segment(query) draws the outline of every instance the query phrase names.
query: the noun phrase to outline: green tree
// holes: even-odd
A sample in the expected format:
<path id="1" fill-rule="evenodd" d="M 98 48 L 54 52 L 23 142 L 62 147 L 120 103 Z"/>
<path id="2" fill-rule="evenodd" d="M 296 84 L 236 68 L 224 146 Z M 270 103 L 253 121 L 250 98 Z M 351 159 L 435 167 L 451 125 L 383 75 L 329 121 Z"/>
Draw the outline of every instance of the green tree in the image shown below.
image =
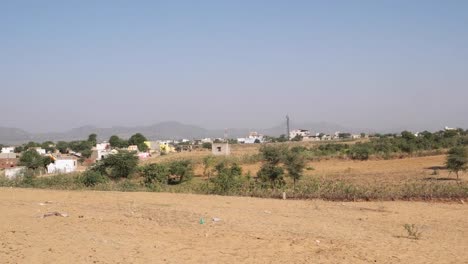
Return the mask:
<path id="1" fill-rule="evenodd" d="M 288 176 L 292 178 L 293 179 L 294 191 L 296 188 L 296 182 L 302 177 L 303 171 L 306 165 L 306 161 L 304 156 L 301 152 L 295 151 L 289 151 L 285 156 L 284 162 L 286 169 L 288 172 Z"/>
<path id="2" fill-rule="evenodd" d="M 145 186 L 150 187 L 154 187 L 155 184 L 167 184 L 169 179 L 170 173 L 169 168 L 167 165 L 163 164 L 150 164 L 140 168 L 140 172 L 144 178 L 144 182 Z"/>
<path id="3" fill-rule="evenodd" d="M 457 179 L 459 179 L 459 173 L 460 171 L 465 172 L 468 168 L 468 152 L 466 147 L 461 146 L 457 146 L 452 148 L 451 148 L 448 153 L 446 164 L 447 169 L 451 172 L 453 172 L 457 175 Z"/>
<path id="4" fill-rule="evenodd" d="M 212 143 L 208 142 L 204 142 L 203 144 L 202 142 L 202 148 L 203 148 L 211 150 L 212 148 Z"/>
<path id="5" fill-rule="evenodd" d="M 44 166 L 44 160 L 42 156 L 34 149 L 29 149 L 22 154 L 19 160 L 19 163 L 21 166 L 25 166 L 29 169 L 31 169 L 35 171 L 39 168 L 45 167 Z"/>
<path id="6" fill-rule="evenodd" d="M 99 171 L 104 172 L 113 178 L 127 178 L 134 172 L 137 167 L 138 163 L 138 157 L 135 156 L 134 152 L 120 151 L 119 153 L 107 156 L 104 160 L 101 161 L 102 165 L 100 164 L 94 169 Z"/>
<path id="7" fill-rule="evenodd" d="M 27 150 L 31 148 L 41 147 L 40 146 L 40 144 L 35 142 L 33 142 L 31 141 L 24 145 L 24 149 Z"/>
<path id="8" fill-rule="evenodd" d="M 149 147 L 143 142 L 147 141 L 147 138 L 140 133 L 136 133 L 130 137 L 128 141 L 129 145 L 135 145 L 137 146 L 139 151 L 144 152 L 148 151 Z"/>
<path id="9" fill-rule="evenodd" d="M 24 151 L 24 150 L 23 146 L 16 146 L 14 150 L 15 153 L 20 153 Z"/>
<path id="10" fill-rule="evenodd" d="M 63 141 L 59 141 L 58 143 L 57 141 L 56 147 L 60 153 L 64 154 L 68 153 L 68 148 L 69 144 L 67 142 Z"/>
<path id="11" fill-rule="evenodd" d="M 147 138 L 140 133 L 136 133 L 129 138 L 128 143 L 131 145 L 138 145 L 147 141 Z"/>
<path id="12" fill-rule="evenodd" d="M 209 180 L 213 184 L 213 188 L 211 191 L 216 194 L 225 195 L 236 193 L 242 186 L 242 168 L 238 164 L 234 163 L 229 166 L 226 166 L 225 162 L 220 162 L 216 167 L 217 173 L 216 177 Z"/>
<path id="13" fill-rule="evenodd" d="M 287 149 L 288 148 L 284 145 L 265 145 L 261 147 L 259 151 L 263 158 L 265 160 L 269 163 L 273 165 L 275 165 L 279 164 L 282 160 Z"/>
<path id="14" fill-rule="evenodd" d="M 270 186 L 274 188 L 283 186 L 285 182 L 284 181 L 283 177 L 284 175 L 284 171 L 282 167 L 277 166 L 270 163 L 266 163 L 261 166 L 261 167 L 257 174 L 257 177 L 264 183 L 269 183 Z"/>
<path id="15" fill-rule="evenodd" d="M 41 148 L 45 149 L 47 153 L 48 152 L 52 153 L 56 150 L 54 142 L 50 141 L 46 141 L 41 144 Z"/>
<path id="16" fill-rule="evenodd" d="M 87 170 L 80 176 L 79 180 L 87 187 L 93 187 L 99 184 L 104 183 L 108 181 L 108 177 L 105 176 L 100 173 L 100 172 L 92 170 Z"/>
<path id="17" fill-rule="evenodd" d="M 91 142 L 89 143 L 93 146 L 96 146 L 97 142 L 97 134 L 93 133 L 94 134 L 90 134 L 88 137 L 88 140 L 86 141 Z"/>
<path id="18" fill-rule="evenodd" d="M 171 174 L 169 181 L 170 184 L 178 184 L 192 179 L 194 173 L 192 164 L 190 160 L 175 160 L 177 161 L 173 161 L 168 164 L 169 168 L 170 176 Z"/>

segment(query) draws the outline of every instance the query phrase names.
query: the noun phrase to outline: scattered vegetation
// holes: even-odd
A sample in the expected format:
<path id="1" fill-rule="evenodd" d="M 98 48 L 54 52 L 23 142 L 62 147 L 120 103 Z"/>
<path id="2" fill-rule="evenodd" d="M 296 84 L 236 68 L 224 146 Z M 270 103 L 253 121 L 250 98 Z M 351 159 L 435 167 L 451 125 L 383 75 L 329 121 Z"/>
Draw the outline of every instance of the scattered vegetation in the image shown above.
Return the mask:
<path id="1" fill-rule="evenodd" d="M 408 238 L 415 239 L 417 240 L 421 238 L 422 234 L 422 230 L 421 232 L 418 227 L 414 224 L 406 224 L 403 226 L 406 231 L 407 231 L 408 237 Z"/>
<path id="2" fill-rule="evenodd" d="M 468 168 L 468 150 L 466 147 L 462 146 L 457 146 L 455 147 L 454 147 L 449 150 L 446 162 L 446 166 L 449 171 L 455 173 L 457 177 L 458 180 L 459 178 L 459 173 L 460 171 L 465 172 Z"/>

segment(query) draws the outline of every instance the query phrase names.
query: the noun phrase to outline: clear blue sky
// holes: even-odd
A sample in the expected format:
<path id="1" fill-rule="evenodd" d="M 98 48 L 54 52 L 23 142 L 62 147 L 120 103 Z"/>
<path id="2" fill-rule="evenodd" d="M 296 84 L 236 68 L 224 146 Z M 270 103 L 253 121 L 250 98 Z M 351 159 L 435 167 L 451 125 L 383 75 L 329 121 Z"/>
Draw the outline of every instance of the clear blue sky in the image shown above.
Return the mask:
<path id="1" fill-rule="evenodd" d="M 115 125 L 145 125 L 167 120 L 173 120 L 212 128 L 235 127 L 267 127 L 279 124 L 287 113 L 298 122 L 334 122 L 345 126 L 376 129 L 403 128 L 439 128 L 445 125 L 468 128 L 468 1 L 186 1 L 12 1 L 0 1 L 0 126 L 18 127 L 33 131 L 61 131 L 84 125 L 110 126 Z"/>

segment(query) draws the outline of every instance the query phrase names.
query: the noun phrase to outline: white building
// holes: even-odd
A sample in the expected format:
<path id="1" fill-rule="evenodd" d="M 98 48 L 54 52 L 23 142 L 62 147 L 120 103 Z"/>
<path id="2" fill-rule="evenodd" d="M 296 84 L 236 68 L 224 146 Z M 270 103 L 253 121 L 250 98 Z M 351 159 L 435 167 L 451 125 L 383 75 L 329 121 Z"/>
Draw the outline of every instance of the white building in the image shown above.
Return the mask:
<path id="1" fill-rule="evenodd" d="M 263 135 L 256 132 L 250 132 L 248 137 L 246 138 L 237 138 L 237 142 L 243 144 L 253 144 L 257 142 L 258 143 L 263 143 L 264 141 L 264 137 Z"/>
<path id="2" fill-rule="evenodd" d="M 19 176 L 23 176 L 26 169 L 26 167 L 22 166 L 18 167 L 8 168 L 5 169 L 5 177 L 9 179 L 13 179 Z"/>
<path id="3" fill-rule="evenodd" d="M 111 148 L 110 143 L 104 142 L 102 143 L 100 143 L 96 144 L 96 150 L 110 150 Z"/>
<path id="4" fill-rule="evenodd" d="M 14 151 L 15 147 L 2 147 L 1 152 L 2 153 L 14 153 Z"/>
<path id="5" fill-rule="evenodd" d="M 47 153 L 48 152 L 44 149 L 40 147 L 36 147 L 35 150 L 41 155 L 46 155 Z"/>
<path id="6" fill-rule="evenodd" d="M 200 140 L 202 141 L 200 142 L 205 143 L 211 143 L 214 141 L 210 138 L 204 138 Z"/>
<path id="7" fill-rule="evenodd" d="M 58 158 L 52 163 L 47 166 L 47 172 L 50 173 L 70 173 L 76 171 L 77 167 L 77 161 L 75 158 L 69 157 L 71 158 L 67 158 L 61 157 L 63 158 Z"/>
<path id="8" fill-rule="evenodd" d="M 290 131 L 290 133 L 289 137 L 292 139 L 296 137 L 296 136 L 307 137 L 310 135 L 310 131 L 309 130 L 301 129 L 298 129 Z"/>
<path id="9" fill-rule="evenodd" d="M 96 146 L 94 150 L 96 151 L 95 158 L 97 160 L 101 160 L 108 156 L 112 154 L 110 143 L 104 142 L 102 143 L 96 144 Z"/>

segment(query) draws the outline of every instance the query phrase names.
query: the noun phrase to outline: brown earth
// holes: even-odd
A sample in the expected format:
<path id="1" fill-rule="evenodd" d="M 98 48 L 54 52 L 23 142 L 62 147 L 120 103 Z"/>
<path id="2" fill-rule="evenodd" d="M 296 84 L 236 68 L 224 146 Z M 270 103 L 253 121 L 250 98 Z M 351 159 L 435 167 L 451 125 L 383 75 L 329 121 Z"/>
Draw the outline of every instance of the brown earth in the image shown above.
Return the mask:
<path id="1" fill-rule="evenodd" d="M 281 200 L 160 193 L 121 193 L 115 192 L 63 191 L 0 188 L 0 263 L 7 263 L 468 263 L 468 205 L 460 203 L 391 202 L 341 202 Z M 417 225 L 423 233 L 420 239 L 409 239 L 403 225 L 407 223 Z M 68 213 L 68 217 L 54 216 L 41 218 L 46 212 Z M 213 222 L 212 217 L 220 218 L 220 222 Z M 199 223 L 201 216 L 205 221 L 204 225 Z"/>

